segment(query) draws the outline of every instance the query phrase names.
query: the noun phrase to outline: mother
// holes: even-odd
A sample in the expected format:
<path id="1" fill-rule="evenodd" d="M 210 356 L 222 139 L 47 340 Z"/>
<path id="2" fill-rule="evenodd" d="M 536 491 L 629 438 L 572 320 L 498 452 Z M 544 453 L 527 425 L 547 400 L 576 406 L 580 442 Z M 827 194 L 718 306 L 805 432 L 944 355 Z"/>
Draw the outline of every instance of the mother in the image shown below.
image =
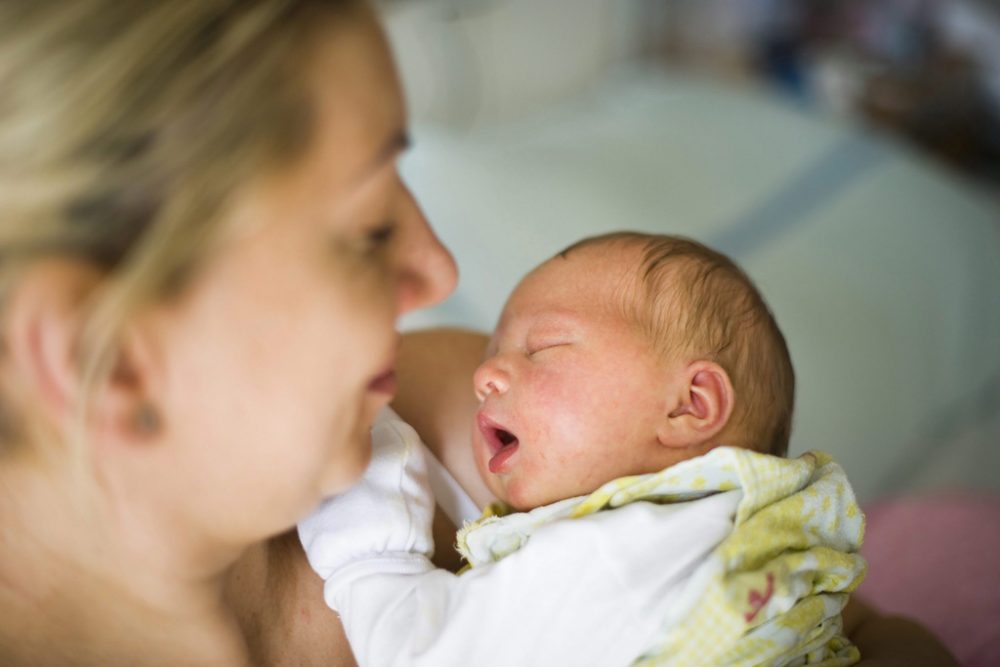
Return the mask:
<path id="1" fill-rule="evenodd" d="M 368 425 L 394 391 L 398 314 L 442 298 L 455 284 L 454 267 L 396 174 L 395 159 L 405 144 L 405 115 L 395 74 L 377 22 L 365 4 L 348 0 L 177 0 L 156 2 L 11 0 L 0 4 L 0 472 L 0 665 L 350 665 L 350 653 L 290 527 L 324 495 L 341 491 L 358 478 L 369 456 Z M 415 381 L 402 400 L 435 438 L 435 415 L 463 415 L 458 389 L 477 341 L 441 354 L 446 335 L 424 339 L 406 353 L 406 369 L 454 358 L 451 372 L 436 376 L 455 388 L 456 408 L 438 411 Z M 886 656 L 920 634 L 905 627 L 902 634 L 855 635 L 863 650 L 889 640 Z"/>
<path id="2" fill-rule="evenodd" d="M 285 579 L 287 539 L 265 540 L 289 528 L 324 495 L 341 491 L 358 478 L 369 459 L 368 426 L 393 393 L 397 315 L 442 298 L 455 284 L 455 268 L 396 173 L 395 160 L 406 141 L 405 113 L 390 57 L 370 9 L 358 2 L 211 0 L 152 2 L 25 0 L 0 4 L 0 257 L 3 349 L 0 364 L 0 665 L 276 664 L 273 644 L 330 647 L 328 621 L 322 643 L 282 635 L 308 629 L 283 601 L 294 600 L 294 582 Z"/>

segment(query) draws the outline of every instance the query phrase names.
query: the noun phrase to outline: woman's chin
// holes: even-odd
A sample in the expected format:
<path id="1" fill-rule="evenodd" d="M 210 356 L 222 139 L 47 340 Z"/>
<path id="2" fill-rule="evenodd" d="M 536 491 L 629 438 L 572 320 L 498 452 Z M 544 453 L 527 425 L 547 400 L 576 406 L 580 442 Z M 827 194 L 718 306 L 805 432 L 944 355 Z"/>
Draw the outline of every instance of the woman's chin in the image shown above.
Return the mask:
<path id="1" fill-rule="evenodd" d="M 320 487 L 322 497 L 343 493 L 360 480 L 364 473 L 371 459 L 371 446 L 369 429 L 365 429 L 364 434 L 355 437 L 348 450 L 342 452 L 328 464 L 327 472 L 321 480 Z"/>

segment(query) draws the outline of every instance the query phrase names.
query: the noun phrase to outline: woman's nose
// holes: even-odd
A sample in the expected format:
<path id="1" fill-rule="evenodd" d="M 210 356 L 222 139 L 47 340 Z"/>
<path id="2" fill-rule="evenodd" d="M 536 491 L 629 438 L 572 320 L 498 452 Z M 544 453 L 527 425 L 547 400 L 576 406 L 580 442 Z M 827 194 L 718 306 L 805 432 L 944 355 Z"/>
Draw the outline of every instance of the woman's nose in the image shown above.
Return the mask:
<path id="1" fill-rule="evenodd" d="M 490 393 L 505 394 L 509 388 L 510 382 L 509 373 L 503 368 L 496 357 L 491 357 L 477 368 L 473 377 L 475 393 L 479 401 L 483 401 Z"/>
<path id="2" fill-rule="evenodd" d="M 457 268 L 453 258 L 434 233 L 419 207 L 407 191 L 410 218 L 408 233 L 402 241 L 403 245 L 397 275 L 397 313 L 401 315 L 415 309 L 432 305 L 441 301 L 453 291 L 457 283 Z"/>

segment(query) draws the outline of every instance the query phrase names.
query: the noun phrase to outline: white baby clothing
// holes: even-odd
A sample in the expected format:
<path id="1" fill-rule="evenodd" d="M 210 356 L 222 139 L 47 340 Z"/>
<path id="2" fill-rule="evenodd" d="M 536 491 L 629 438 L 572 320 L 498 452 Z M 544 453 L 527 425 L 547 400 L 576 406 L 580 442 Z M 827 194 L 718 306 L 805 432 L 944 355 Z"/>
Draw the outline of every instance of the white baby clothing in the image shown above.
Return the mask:
<path id="1" fill-rule="evenodd" d="M 602 667 L 630 664 L 662 628 L 662 622 L 694 570 L 730 532 L 740 493 L 737 489 L 694 503 L 667 505 L 641 503 L 571 521 L 553 523 L 532 535 L 530 548 L 459 575 L 435 569 L 429 560 L 433 503 L 427 484 L 426 453 L 415 431 L 387 409 L 373 427 L 373 461 L 362 482 L 344 494 L 329 500 L 298 526 L 310 564 L 325 579 L 325 601 L 340 613 L 358 665 L 503 665 L 591 665 Z"/>

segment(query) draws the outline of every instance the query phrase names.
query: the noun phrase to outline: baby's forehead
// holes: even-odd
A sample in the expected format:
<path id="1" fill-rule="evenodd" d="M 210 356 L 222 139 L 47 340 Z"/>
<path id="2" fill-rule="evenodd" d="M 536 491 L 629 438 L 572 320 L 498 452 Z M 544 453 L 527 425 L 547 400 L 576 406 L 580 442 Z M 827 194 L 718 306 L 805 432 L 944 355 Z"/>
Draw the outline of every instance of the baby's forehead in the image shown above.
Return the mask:
<path id="1" fill-rule="evenodd" d="M 598 248 L 583 247 L 567 255 L 559 255 L 541 264 L 528 274 L 515 288 L 505 306 L 502 317 L 508 320 L 529 318 L 543 320 L 584 320 L 609 317 L 624 318 L 648 300 L 649 296 L 642 286 L 642 257 L 640 253 L 603 252 Z"/>
<path id="2" fill-rule="evenodd" d="M 566 283 L 578 285 L 582 288 L 605 291 L 601 288 L 608 286 L 619 289 L 630 283 L 635 283 L 640 277 L 645 263 L 643 251 L 637 246 L 606 242 L 583 246 L 555 256 L 542 263 L 527 275 L 524 280 L 535 279 L 553 284 Z"/>

